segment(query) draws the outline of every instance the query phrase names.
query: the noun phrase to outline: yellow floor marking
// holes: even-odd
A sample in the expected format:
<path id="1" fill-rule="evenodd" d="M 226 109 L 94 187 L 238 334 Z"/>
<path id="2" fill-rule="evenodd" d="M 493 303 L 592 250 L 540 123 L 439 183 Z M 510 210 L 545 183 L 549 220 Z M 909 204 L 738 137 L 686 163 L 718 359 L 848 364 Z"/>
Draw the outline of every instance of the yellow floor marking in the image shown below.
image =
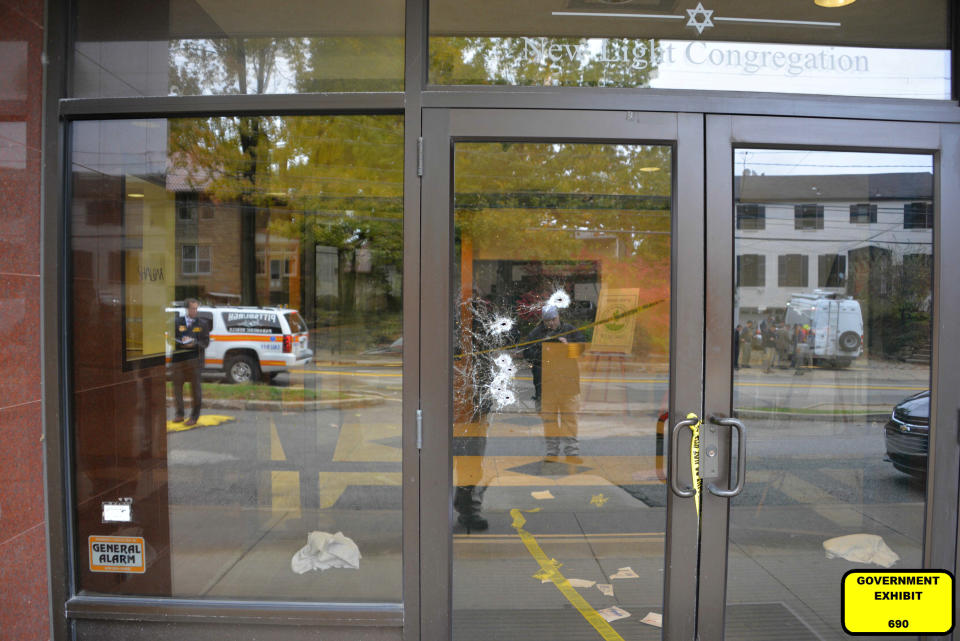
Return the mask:
<path id="1" fill-rule="evenodd" d="M 391 423 L 346 423 L 342 427 L 333 456 L 333 461 L 372 462 L 401 462 L 403 453 L 401 448 L 374 442 L 375 440 L 401 436 L 401 425 Z"/>
<path id="2" fill-rule="evenodd" d="M 270 457 L 272 461 L 286 461 L 286 456 L 274 421 L 271 417 L 270 424 L 270 442 L 271 452 Z"/>
<path id="3" fill-rule="evenodd" d="M 273 470 L 271 474 L 271 488 L 272 498 L 271 505 L 273 514 L 288 513 L 294 518 L 299 518 L 301 510 L 300 497 L 300 483 L 298 471 L 281 471 Z"/>
<path id="4" fill-rule="evenodd" d="M 186 426 L 183 422 L 175 423 L 167 420 L 166 427 L 167 432 L 179 432 L 186 431 L 200 427 L 209 426 L 214 426 L 236 421 L 236 417 L 223 415 L 201 415 L 196 424 L 192 426 Z"/>
<path id="5" fill-rule="evenodd" d="M 537 562 L 540 567 L 544 577 L 549 579 L 561 593 L 578 611 L 584 618 L 600 635 L 604 641 L 624 641 L 622 636 L 617 633 L 612 627 L 570 584 L 557 567 L 556 561 L 549 558 L 542 549 L 532 534 L 523 529 L 526 521 L 519 509 L 512 509 L 510 514 L 513 518 L 512 527 L 514 527 L 530 554 Z"/>
<path id="6" fill-rule="evenodd" d="M 347 487 L 352 486 L 400 486 L 402 482 L 402 474 L 398 472 L 392 473 L 344 472 L 320 472 L 318 481 L 319 483 L 320 509 L 326 509 L 334 506 Z"/>

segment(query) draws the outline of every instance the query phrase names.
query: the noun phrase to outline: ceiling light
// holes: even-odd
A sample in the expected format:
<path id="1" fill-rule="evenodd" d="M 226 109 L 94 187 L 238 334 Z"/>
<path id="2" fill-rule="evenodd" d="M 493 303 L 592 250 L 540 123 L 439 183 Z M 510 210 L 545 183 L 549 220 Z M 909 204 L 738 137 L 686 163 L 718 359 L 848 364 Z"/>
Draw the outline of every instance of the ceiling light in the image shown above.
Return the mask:
<path id="1" fill-rule="evenodd" d="M 856 0 L 814 0 L 815 4 L 822 7 L 832 8 L 846 6 L 854 3 Z"/>
<path id="2" fill-rule="evenodd" d="M 140 193 L 129 193 L 127 194 L 128 198 L 144 198 L 144 194 Z"/>

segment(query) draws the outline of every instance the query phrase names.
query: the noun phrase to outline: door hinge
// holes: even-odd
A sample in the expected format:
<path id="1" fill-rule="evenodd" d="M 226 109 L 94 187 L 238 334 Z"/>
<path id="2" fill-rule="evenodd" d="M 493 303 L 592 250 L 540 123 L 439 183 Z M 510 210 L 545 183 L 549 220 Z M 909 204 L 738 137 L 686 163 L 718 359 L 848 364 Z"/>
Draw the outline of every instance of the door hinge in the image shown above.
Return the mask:
<path id="1" fill-rule="evenodd" d="M 416 412 L 417 434 L 417 449 L 422 451 L 423 424 L 423 418 L 422 409 L 418 408 Z"/>
<path id="2" fill-rule="evenodd" d="M 423 137 L 418 137 L 417 144 L 417 176 L 422 178 L 423 174 L 423 157 L 424 153 L 423 148 Z"/>

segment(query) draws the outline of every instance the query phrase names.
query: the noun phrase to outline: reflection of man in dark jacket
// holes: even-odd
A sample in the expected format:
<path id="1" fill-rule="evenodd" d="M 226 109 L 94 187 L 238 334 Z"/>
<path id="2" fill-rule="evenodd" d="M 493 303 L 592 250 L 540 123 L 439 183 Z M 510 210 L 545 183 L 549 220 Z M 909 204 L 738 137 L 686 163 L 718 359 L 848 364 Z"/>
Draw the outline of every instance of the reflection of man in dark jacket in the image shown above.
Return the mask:
<path id="1" fill-rule="evenodd" d="M 184 421 L 184 410 L 183 387 L 186 382 L 190 381 L 193 404 L 190 418 L 185 423 L 186 427 L 195 425 L 200 415 L 202 402 L 201 373 L 204 360 L 204 350 L 208 346 L 210 327 L 207 320 L 198 316 L 198 300 L 190 298 L 185 301 L 187 313 L 185 317 L 178 317 L 176 321 L 175 343 L 176 349 L 174 362 L 172 366 L 172 373 L 176 412 L 174 422 Z"/>
<path id="2" fill-rule="evenodd" d="M 488 529 L 488 521 L 481 515 L 482 501 L 486 488 L 483 484 L 483 466 L 492 401 L 486 389 L 491 379 L 491 364 L 488 350 L 500 344 L 484 332 L 482 319 L 490 315 L 490 304 L 475 290 L 473 296 L 461 305 L 459 318 L 456 324 L 457 336 L 454 382 L 454 419 L 452 435 L 454 490 L 453 506 L 458 515 L 458 523 L 469 531 Z"/>
<path id="3" fill-rule="evenodd" d="M 557 307 L 547 306 L 542 309 L 542 322 L 526 338 L 525 342 L 533 343 L 524 348 L 523 354 L 541 380 L 541 417 L 544 423 L 544 434 L 548 459 L 558 458 L 562 454 L 570 458 L 577 458 L 579 453 L 577 413 L 579 409 L 579 398 L 580 394 L 578 356 L 585 337 L 571 325 L 560 321 Z"/>

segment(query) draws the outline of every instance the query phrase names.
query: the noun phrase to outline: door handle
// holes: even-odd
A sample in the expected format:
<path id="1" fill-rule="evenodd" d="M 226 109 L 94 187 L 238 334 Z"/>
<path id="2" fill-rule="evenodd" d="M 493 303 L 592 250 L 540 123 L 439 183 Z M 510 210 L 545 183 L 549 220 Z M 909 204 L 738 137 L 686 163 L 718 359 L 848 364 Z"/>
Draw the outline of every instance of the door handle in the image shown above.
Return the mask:
<path id="1" fill-rule="evenodd" d="M 712 483 L 708 484 L 708 489 L 712 494 L 722 497 L 733 497 L 741 493 L 744 487 L 746 471 L 746 451 L 745 447 L 746 435 L 746 429 L 743 423 L 735 418 L 731 418 L 714 415 L 710 415 L 709 420 L 712 424 L 734 428 L 738 433 L 738 463 L 737 482 L 736 486 L 730 489 L 722 489 L 717 487 Z"/>
<path id="2" fill-rule="evenodd" d="M 672 492 L 682 498 L 690 498 L 696 495 L 696 488 L 684 489 L 680 488 L 677 481 L 678 477 L 677 473 L 679 461 L 678 455 L 679 449 L 679 434 L 682 428 L 686 427 L 691 428 L 699 422 L 699 418 L 694 417 L 682 420 L 673 426 L 671 437 L 671 461 L 670 480 Z"/>

